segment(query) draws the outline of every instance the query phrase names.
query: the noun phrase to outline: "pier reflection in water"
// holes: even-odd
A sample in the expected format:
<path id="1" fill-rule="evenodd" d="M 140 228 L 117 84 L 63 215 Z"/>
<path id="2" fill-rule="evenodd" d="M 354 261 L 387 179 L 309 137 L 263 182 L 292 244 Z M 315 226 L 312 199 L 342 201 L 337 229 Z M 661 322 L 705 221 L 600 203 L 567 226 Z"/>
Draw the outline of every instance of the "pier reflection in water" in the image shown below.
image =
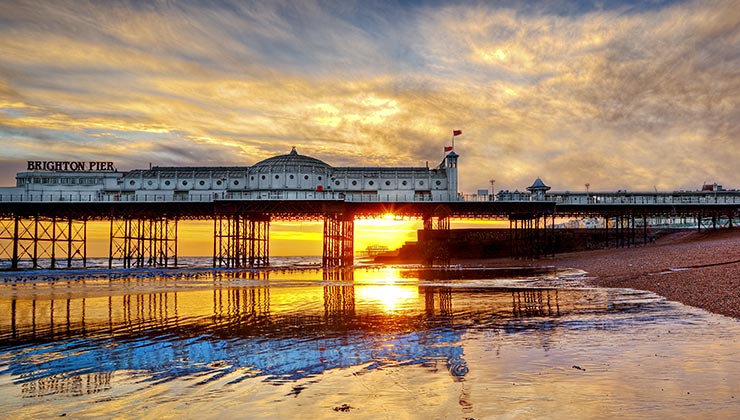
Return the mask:
<path id="1" fill-rule="evenodd" d="M 225 407 L 237 407 L 254 418 L 279 413 L 284 417 L 300 417 L 314 410 L 318 417 L 330 416 L 332 408 L 356 409 L 365 417 L 374 417 L 390 409 L 413 418 L 426 416 L 486 417 L 501 410 L 566 418 L 573 411 L 560 403 L 563 397 L 584 404 L 581 413 L 599 414 L 590 398 L 616 413 L 648 405 L 654 413 L 671 414 L 678 407 L 700 410 L 703 403 L 724 399 L 720 415 L 740 408 L 734 400 L 740 369 L 728 360 L 737 349 L 738 323 L 677 305 L 642 292 L 565 287 L 555 277 L 546 282 L 524 278 L 510 279 L 421 280 L 401 275 L 397 268 L 350 271 L 216 272 L 196 277 L 104 278 L 3 286 L 0 302 L 0 401 L 14 417 L 32 417 L 43 412 L 144 416 L 168 413 L 147 408 L 156 403 L 191 416 L 242 418 Z M 714 351 L 705 370 L 681 370 L 706 354 L 706 346 L 699 349 L 689 335 L 696 334 Z M 702 395 L 705 402 L 691 405 L 675 393 L 683 386 L 696 392 L 709 391 L 719 383 L 727 388 Z M 97 401 L 95 410 L 79 408 L 87 397 Z M 643 384 L 633 380 L 646 370 L 650 378 Z M 639 360 L 659 353 L 670 360 Z M 312 398 L 297 404 L 289 401 L 309 394 Z M 669 388 L 670 398 L 656 390 Z M 207 403 L 219 401 L 218 409 Z M 722 372 L 721 380 L 711 375 Z"/>

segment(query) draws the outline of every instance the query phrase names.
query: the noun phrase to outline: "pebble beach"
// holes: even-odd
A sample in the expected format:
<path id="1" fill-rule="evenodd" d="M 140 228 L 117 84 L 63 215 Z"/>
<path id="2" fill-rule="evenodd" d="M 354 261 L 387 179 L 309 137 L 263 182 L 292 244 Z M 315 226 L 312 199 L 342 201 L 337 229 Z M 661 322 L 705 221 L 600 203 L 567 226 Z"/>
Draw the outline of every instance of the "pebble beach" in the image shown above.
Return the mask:
<path id="1" fill-rule="evenodd" d="M 672 300 L 734 318 L 740 318 L 740 229 L 721 229 L 712 231 L 694 232 L 680 232 L 668 235 L 651 244 L 629 248 L 609 249 L 579 252 L 559 255 L 537 261 L 535 265 L 553 265 L 557 267 L 582 269 L 588 273 L 591 284 L 598 287 L 627 288 L 651 291 Z"/>

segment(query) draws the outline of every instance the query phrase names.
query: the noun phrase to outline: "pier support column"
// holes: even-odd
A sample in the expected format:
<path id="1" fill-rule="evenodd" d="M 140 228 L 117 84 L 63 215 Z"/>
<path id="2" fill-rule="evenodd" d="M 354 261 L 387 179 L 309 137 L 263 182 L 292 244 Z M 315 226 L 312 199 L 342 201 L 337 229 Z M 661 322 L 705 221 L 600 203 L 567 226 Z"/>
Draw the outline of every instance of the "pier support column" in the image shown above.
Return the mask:
<path id="1" fill-rule="evenodd" d="M 116 219 L 110 218 L 109 256 L 109 268 L 113 267 L 113 260 L 121 261 L 123 268 L 160 267 L 169 267 L 177 265 L 177 219 L 160 218 L 152 219 Z"/>
<path id="2" fill-rule="evenodd" d="M 450 219 L 449 215 L 442 215 L 434 216 L 428 215 L 423 217 L 423 231 L 420 239 L 423 257 L 426 265 L 431 267 L 437 264 L 444 266 L 449 266 L 451 258 L 450 249 Z"/>
<path id="3" fill-rule="evenodd" d="M 554 215 L 550 215 L 550 226 L 548 226 L 548 215 L 540 213 L 518 213 L 509 216 L 510 226 L 509 232 L 511 252 L 511 257 L 516 258 L 538 258 L 550 254 L 554 255 L 555 249 Z"/>
<path id="4" fill-rule="evenodd" d="M 605 237 L 605 247 L 608 248 L 612 245 L 612 237 L 614 247 L 619 248 L 637 246 L 637 230 L 636 217 L 632 214 L 616 214 L 616 215 L 604 217 Z M 646 242 L 647 234 L 647 230 L 644 226 L 643 233 Z M 645 217 L 643 214 L 643 224 L 645 227 Z"/>
<path id="5" fill-rule="evenodd" d="M 146 265 L 153 267 L 168 267 L 177 265 L 177 219 L 170 219 L 163 218 L 159 219 L 151 219 L 143 221 L 143 236 L 144 240 L 143 247 L 143 254 L 146 259 Z"/>
<path id="6" fill-rule="evenodd" d="M 534 258 L 535 250 L 534 246 L 536 241 L 535 234 L 535 214 L 511 214 L 509 217 L 510 226 L 509 231 L 511 257 L 516 258 Z"/>
<path id="7" fill-rule="evenodd" d="M 354 215 L 328 214 L 324 216 L 323 241 L 322 266 L 324 268 L 347 267 L 354 266 Z"/>
<path id="8" fill-rule="evenodd" d="M 239 256 L 241 253 L 239 247 L 241 244 L 239 232 L 240 232 L 239 216 L 223 216 L 214 218 L 214 241 L 213 268 L 221 267 L 234 268 L 238 266 Z"/>
<path id="9" fill-rule="evenodd" d="M 11 261 L 11 269 L 18 269 L 18 217 L 9 217 L 7 218 L 0 218 L 0 259 Z"/>
<path id="10" fill-rule="evenodd" d="M 641 219 L 642 219 L 643 237 L 643 245 L 647 245 L 649 240 L 648 237 L 648 220 L 647 216 L 643 212 Z"/>
<path id="11" fill-rule="evenodd" d="M 269 216 L 261 216 L 259 217 L 251 217 L 246 220 L 244 224 L 246 237 L 247 262 L 249 268 L 269 267 L 269 225 L 270 221 Z"/>
<path id="12" fill-rule="evenodd" d="M 549 215 L 549 226 L 548 223 L 548 214 L 543 214 L 542 217 L 541 234 L 538 239 L 539 244 L 538 248 L 540 256 L 545 256 L 549 255 L 554 257 L 556 250 L 555 221 L 555 216 L 552 214 Z"/>
<path id="13" fill-rule="evenodd" d="M 263 215 L 228 215 L 214 217 L 214 244 L 213 267 L 236 268 L 260 268 L 269 266 L 269 229 L 270 217 Z"/>
<path id="14" fill-rule="evenodd" d="M 629 226 L 627 216 L 623 215 L 616 216 L 617 247 L 622 247 L 620 248 L 629 247 L 629 242 L 628 228 Z"/>
<path id="15" fill-rule="evenodd" d="M 75 220 L 71 218 L 48 218 L 36 216 L 31 218 L 16 217 L 0 220 L 0 259 L 10 259 L 12 269 L 18 269 L 21 262 L 25 260 L 31 263 L 32 268 L 47 268 L 54 269 L 64 265 L 68 268 L 75 266 L 86 267 L 86 221 Z"/>

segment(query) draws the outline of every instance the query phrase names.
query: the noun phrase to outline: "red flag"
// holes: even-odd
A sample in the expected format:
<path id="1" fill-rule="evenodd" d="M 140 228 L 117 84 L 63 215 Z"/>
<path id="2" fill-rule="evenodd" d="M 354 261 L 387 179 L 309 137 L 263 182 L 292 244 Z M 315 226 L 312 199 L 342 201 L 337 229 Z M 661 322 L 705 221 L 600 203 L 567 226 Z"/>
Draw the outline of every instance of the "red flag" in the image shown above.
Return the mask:
<path id="1" fill-rule="evenodd" d="M 453 147 L 451 146 L 445 146 L 444 148 L 444 152 L 449 152 L 453 150 Z"/>
<path id="2" fill-rule="evenodd" d="M 462 133 L 462 131 L 460 130 L 453 130 L 453 137 L 456 136 L 461 135 Z"/>

